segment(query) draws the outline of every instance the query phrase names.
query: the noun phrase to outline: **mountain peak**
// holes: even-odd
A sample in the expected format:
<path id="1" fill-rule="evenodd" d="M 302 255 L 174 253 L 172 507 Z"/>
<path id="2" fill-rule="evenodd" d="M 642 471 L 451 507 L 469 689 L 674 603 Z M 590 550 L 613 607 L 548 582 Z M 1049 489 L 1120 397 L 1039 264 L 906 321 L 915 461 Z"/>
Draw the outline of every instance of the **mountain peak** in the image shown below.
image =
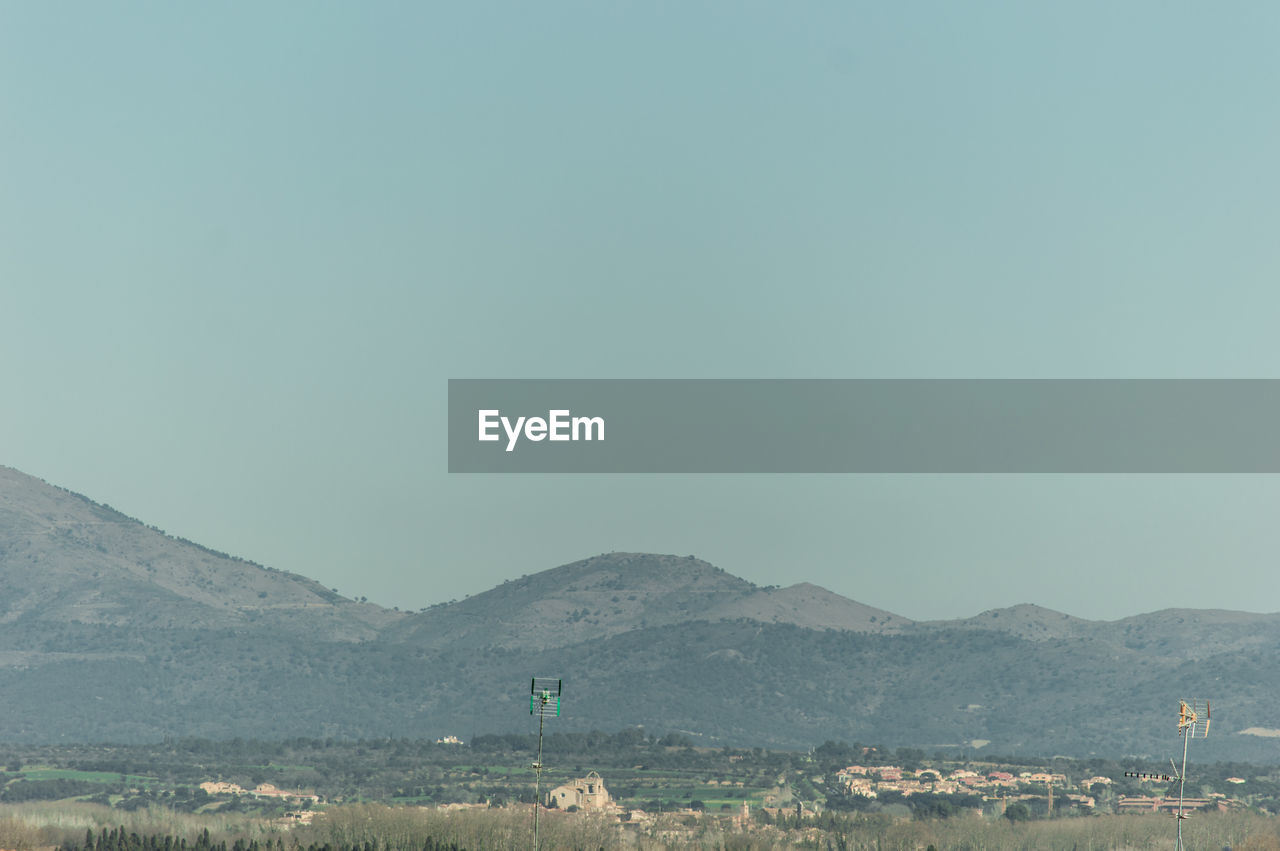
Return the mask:
<path id="1" fill-rule="evenodd" d="M 609 552 L 540 572 L 532 576 L 542 582 L 566 583 L 567 591 L 594 588 L 614 590 L 620 579 L 634 592 L 645 588 L 673 590 L 693 590 L 747 591 L 754 590 L 756 586 L 692 555 L 684 556 L 627 552 Z"/>
<path id="2" fill-rule="evenodd" d="M 611 552 L 510 580 L 490 590 L 455 603 L 437 605 L 394 627 L 391 634 L 431 647 L 456 646 L 472 647 L 489 646 L 531 649 L 564 646 L 628 631 L 694 619 L 717 600 L 741 598 L 756 591 L 756 586 L 693 556 Z"/>
<path id="3" fill-rule="evenodd" d="M 611 552 L 511 580 L 495 588 L 456 603 L 436 606 L 394 627 L 391 634 L 431 648 L 492 646 L 533 650 L 567 646 L 635 630 L 698 621 L 752 620 L 767 623 L 786 623 L 813 629 L 892 632 L 911 622 L 906 619 L 853 601 L 806 582 L 786 588 L 761 588 L 694 556 Z"/>
<path id="4" fill-rule="evenodd" d="M 1007 633 L 1024 639 L 1035 640 L 1047 640 L 1073 636 L 1093 622 L 1030 603 L 1021 603 L 1010 607 L 991 609 L 969 618 L 963 619 L 926 622 L 924 626 L 938 628 L 961 628 L 990 630 Z"/>

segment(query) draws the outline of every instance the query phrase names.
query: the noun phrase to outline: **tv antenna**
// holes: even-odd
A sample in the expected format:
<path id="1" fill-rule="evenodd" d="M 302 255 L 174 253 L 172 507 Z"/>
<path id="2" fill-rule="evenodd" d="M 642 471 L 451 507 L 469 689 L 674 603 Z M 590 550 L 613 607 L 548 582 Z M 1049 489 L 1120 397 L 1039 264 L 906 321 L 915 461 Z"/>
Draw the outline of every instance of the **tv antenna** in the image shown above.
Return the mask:
<path id="1" fill-rule="evenodd" d="M 1175 773 L 1174 779 L 1179 783 L 1179 794 L 1178 809 L 1176 814 L 1177 832 L 1175 851 L 1185 851 L 1182 835 L 1182 822 L 1190 816 L 1184 814 L 1184 794 L 1187 757 L 1189 742 L 1193 737 L 1205 738 L 1208 734 L 1210 723 L 1210 705 L 1208 700 L 1179 700 L 1178 730 L 1184 741 L 1181 772 L 1171 759 Z"/>
<path id="2" fill-rule="evenodd" d="M 537 760 L 531 765 L 535 770 L 534 831 L 534 851 L 539 851 L 540 776 L 543 766 L 542 758 L 543 742 L 543 726 L 546 717 L 559 717 L 561 710 L 562 679 L 554 678 L 543 678 L 535 677 L 531 679 L 530 714 L 539 716 Z"/>

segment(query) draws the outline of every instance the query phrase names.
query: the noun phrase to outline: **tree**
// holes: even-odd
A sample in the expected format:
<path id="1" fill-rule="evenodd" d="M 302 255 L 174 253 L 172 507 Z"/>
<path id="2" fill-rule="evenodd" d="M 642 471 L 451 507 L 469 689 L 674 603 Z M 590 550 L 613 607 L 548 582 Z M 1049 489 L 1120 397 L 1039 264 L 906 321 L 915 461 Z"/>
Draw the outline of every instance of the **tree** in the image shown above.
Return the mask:
<path id="1" fill-rule="evenodd" d="M 1014 823 L 1023 822 L 1029 820 L 1031 816 L 1030 808 L 1025 804 L 1020 802 L 1016 802 L 1007 806 L 1005 816 L 1009 821 Z"/>

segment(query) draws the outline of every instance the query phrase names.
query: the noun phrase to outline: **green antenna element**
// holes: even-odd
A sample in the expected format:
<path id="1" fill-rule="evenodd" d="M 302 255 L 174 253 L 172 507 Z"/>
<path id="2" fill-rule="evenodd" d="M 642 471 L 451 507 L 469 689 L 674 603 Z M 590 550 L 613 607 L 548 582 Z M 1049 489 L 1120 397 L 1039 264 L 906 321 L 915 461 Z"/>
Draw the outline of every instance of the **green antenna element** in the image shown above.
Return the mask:
<path id="1" fill-rule="evenodd" d="M 561 704 L 562 680 L 556 679 L 534 677 L 531 682 L 530 705 L 530 714 L 545 717 L 558 717 L 561 713 Z"/>
<path id="2" fill-rule="evenodd" d="M 543 727 L 546 717 L 558 717 L 561 712 L 562 679 L 556 678 L 543 678 L 535 677 L 531 679 L 530 704 L 530 714 L 539 718 L 538 739 L 538 753 L 536 762 L 532 766 L 535 770 L 534 829 L 533 850 L 539 851 L 539 818 L 541 806 L 540 795 L 540 775 L 543 768 L 542 754 L 543 746 Z"/>

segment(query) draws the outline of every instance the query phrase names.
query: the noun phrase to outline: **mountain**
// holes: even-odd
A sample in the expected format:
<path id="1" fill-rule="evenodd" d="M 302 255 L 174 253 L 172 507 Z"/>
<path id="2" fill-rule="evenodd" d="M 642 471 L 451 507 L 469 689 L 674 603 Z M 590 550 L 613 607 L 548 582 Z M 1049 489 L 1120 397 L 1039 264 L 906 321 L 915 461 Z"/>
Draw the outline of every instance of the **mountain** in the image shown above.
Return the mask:
<path id="1" fill-rule="evenodd" d="M 1209 697 L 1214 703 L 1214 738 L 1200 751 L 1206 759 L 1280 760 L 1280 684 L 1273 675 L 1280 644 L 1280 615 L 1170 609 L 1111 622 L 1089 621 L 1028 604 L 952 621 L 914 622 L 803 582 L 786 588 L 759 587 L 691 556 L 610 553 L 519 577 L 468 599 L 409 615 L 346 599 L 304 577 L 277 571 L 166 535 L 100 504 L 10 469 L 0 470 L 0 741 L 155 741 L 166 735 L 229 738 L 436 736 L 531 730 L 525 685 L 534 674 L 565 679 L 565 711 L 556 728 L 615 730 L 640 723 L 652 731 L 683 730 L 701 743 L 806 747 L 830 740 L 937 749 L 978 747 L 994 753 L 1167 756 L 1177 745 L 1173 719 L 1179 697 Z"/>
<path id="2" fill-rule="evenodd" d="M 922 626 L 943 629 L 972 629 L 1005 633 L 1029 640 L 1037 641 L 1068 638 L 1085 634 L 1098 627 L 1098 622 L 1089 621 L 1031 604 L 1021 604 L 1011 607 L 989 610 L 970 618 L 957 620 L 924 622 Z"/>
<path id="3" fill-rule="evenodd" d="M 265 620 L 333 638 L 370 639 L 399 616 L 378 607 L 357 604 L 304 577 L 267 568 L 169 536 L 86 497 L 52 486 L 10 468 L 0 467 L 0 567 L 3 571 L 5 593 L 0 596 L 0 624 L 83 624 L 194 629 L 237 629 Z"/>
<path id="4" fill-rule="evenodd" d="M 1125 618 L 1114 622 L 1089 621 L 1031 604 L 1021 604 L 1013 607 L 989 610 L 971 618 L 946 621 L 922 622 L 918 627 L 945 630 L 968 629 L 1006 633 L 1031 641 L 1082 639 L 1108 646 L 1118 653 L 1136 651 L 1146 658 L 1169 662 L 1189 662 L 1209 659 L 1222 654 L 1274 649 L 1280 645 L 1280 614 L 1260 614 L 1220 610 L 1169 609 Z"/>
<path id="5" fill-rule="evenodd" d="M 785 589 L 760 588 L 694 557 L 632 553 L 609 553 L 503 583 L 498 587 L 456 603 L 438 606 L 408 617 L 384 632 L 386 638 L 436 650 L 487 647 L 533 651 L 599 640 L 634 630 L 689 622 L 746 619 L 770 623 L 789 623 L 813 629 L 893 632 L 911 621 L 852 601 L 805 582 Z"/>

